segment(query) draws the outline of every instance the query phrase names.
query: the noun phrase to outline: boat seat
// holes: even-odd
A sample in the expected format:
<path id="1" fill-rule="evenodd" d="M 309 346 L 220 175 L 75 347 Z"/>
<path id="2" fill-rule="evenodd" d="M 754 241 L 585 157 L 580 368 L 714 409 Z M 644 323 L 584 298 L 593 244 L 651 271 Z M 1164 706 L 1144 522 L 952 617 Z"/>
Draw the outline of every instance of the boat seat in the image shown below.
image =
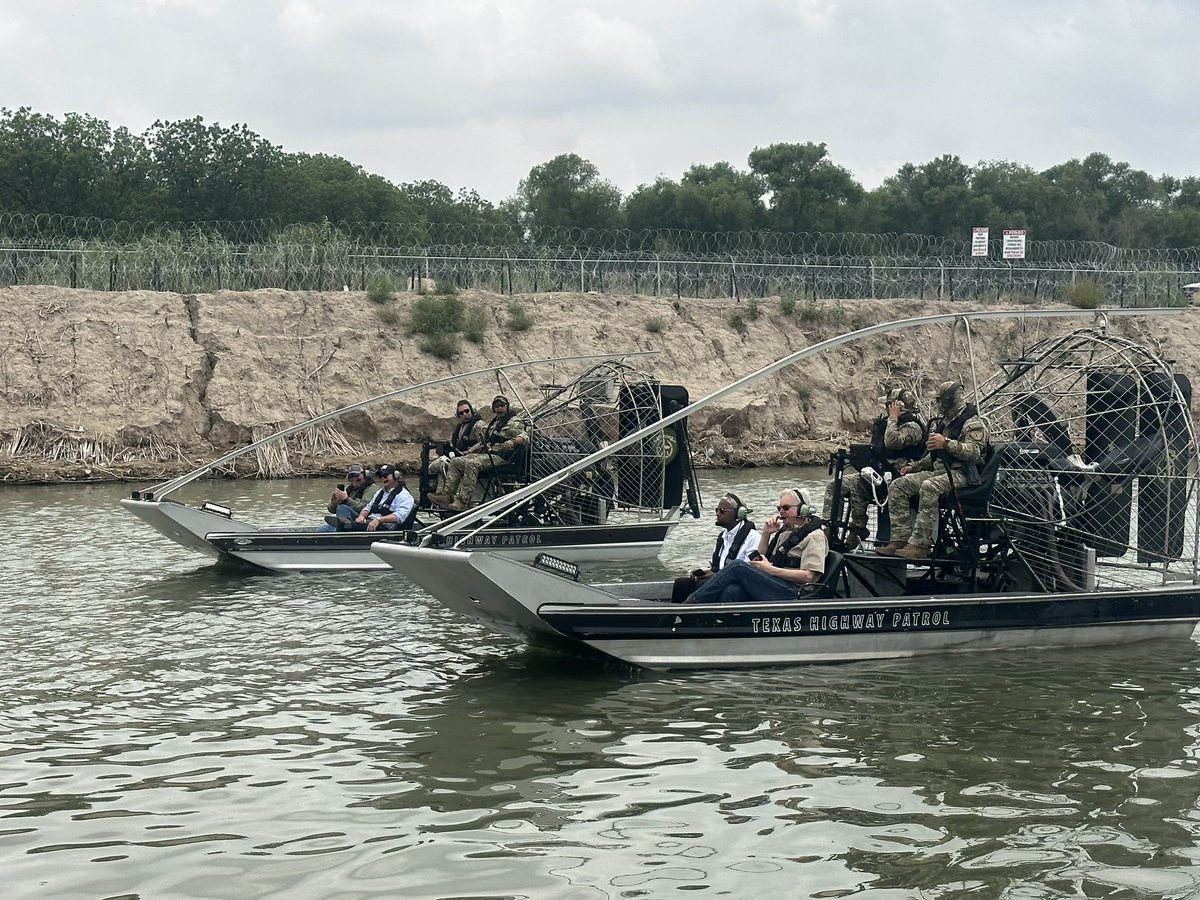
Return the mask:
<path id="1" fill-rule="evenodd" d="M 838 579 L 841 575 L 844 564 L 844 557 L 841 552 L 830 549 L 826 554 L 823 573 L 821 578 L 811 586 L 805 589 L 800 595 L 802 599 L 827 598 L 835 596 Z"/>
<path id="2" fill-rule="evenodd" d="M 483 488 L 483 500 L 487 501 L 503 494 L 516 485 L 529 483 L 529 462 L 528 443 L 516 445 L 509 459 L 482 470 L 479 475 L 479 482 Z"/>

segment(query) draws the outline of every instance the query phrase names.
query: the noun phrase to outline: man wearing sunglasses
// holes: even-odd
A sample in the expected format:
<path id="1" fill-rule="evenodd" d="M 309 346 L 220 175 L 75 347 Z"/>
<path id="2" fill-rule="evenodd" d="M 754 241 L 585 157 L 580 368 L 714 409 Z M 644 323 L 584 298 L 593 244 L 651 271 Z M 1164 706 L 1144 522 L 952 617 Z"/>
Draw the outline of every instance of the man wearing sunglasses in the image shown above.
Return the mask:
<path id="1" fill-rule="evenodd" d="M 828 546 L 821 520 L 814 513 L 799 490 L 789 488 L 781 494 L 777 508 L 778 515 L 768 518 L 763 524 L 757 551 L 748 562 L 732 561 L 704 583 L 684 602 L 689 604 L 710 603 L 758 602 L 796 599 L 805 587 L 819 581 L 823 573 Z"/>
<path id="2" fill-rule="evenodd" d="M 346 485 L 338 485 L 332 493 L 328 507 L 329 515 L 325 516 L 325 523 L 316 529 L 320 532 L 329 532 L 348 529 L 352 524 L 359 511 L 366 505 L 365 492 L 375 482 L 361 464 L 352 464 L 346 469 Z M 339 507 L 343 510 L 339 514 Z"/>
<path id="3" fill-rule="evenodd" d="M 468 399 L 459 400 L 456 409 L 456 423 L 449 442 L 442 447 L 441 455 L 430 462 L 429 471 L 436 479 L 435 490 L 440 493 L 444 492 L 447 467 L 452 459 L 469 451 L 471 447 L 477 444 L 480 436 L 482 417 L 475 411 Z"/>
<path id="4" fill-rule="evenodd" d="M 676 579 L 673 585 L 671 603 L 681 603 L 696 590 L 698 585 L 710 579 L 726 565 L 736 560 L 748 561 L 759 546 L 759 536 L 755 524 L 748 516 L 754 511 L 745 505 L 735 493 L 726 493 L 715 507 L 715 524 L 720 530 L 708 570 L 697 568 L 689 575 Z"/>
<path id="5" fill-rule="evenodd" d="M 518 448 L 528 442 L 524 423 L 505 395 L 497 395 L 492 402 L 493 416 L 479 440 L 467 453 L 450 461 L 446 469 L 446 490 L 444 494 L 431 494 L 430 499 L 437 504 L 453 511 L 463 511 L 470 505 L 479 476 L 482 472 L 512 459 Z"/>

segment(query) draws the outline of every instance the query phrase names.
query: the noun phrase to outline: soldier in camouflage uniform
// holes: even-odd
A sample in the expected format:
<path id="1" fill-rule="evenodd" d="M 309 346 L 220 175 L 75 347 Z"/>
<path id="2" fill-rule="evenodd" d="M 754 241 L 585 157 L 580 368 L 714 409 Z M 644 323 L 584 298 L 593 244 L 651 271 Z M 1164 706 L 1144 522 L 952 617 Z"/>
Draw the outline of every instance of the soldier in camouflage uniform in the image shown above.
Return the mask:
<path id="1" fill-rule="evenodd" d="M 904 476 L 891 483 L 888 500 L 893 541 L 875 552 L 910 559 L 927 559 L 932 545 L 940 497 L 951 489 L 951 478 L 955 489 L 979 482 L 979 466 L 985 455 L 990 439 L 989 429 L 974 405 L 966 403 L 966 390 L 960 382 L 948 381 L 939 385 L 937 398 L 942 418 L 934 424 L 927 442 L 930 454 L 916 463 L 901 470 Z M 911 498 L 919 494 L 919 505 L 915 521 L 911 521 Z"/>
<path id="2" fill-rule="evenodd" d="M 890 389 L 882 399 L 886 411 L 879 416 L 873 426 L 871 438 L 871 448 L 879 474 L 890 473 L 893 477 L 899 474 L 900 469 L 925 455 L 925 425 L 918 416 L 917 396 L 910 390 L 895 387 Z M 849 531 L 846 547 L 848 551 L 854 551 L 869 534 L 867 527 L 867 502 L 872 493 L 872 486 L 860 473 L 850 469 L 842 473 L 842 497 L 849 503 Z M 823 517 L 827 522 L 836 519 L 832 509 L 835 478 L 827 484 L 824 496 Z"/>
<path id="3" fill-rule="evenodd" d="M 493 417 L 478 442 L 464 454 L 451 459 L 446 467 L 446 493 L 429 495 L 432 501 L 454 511 L 464 511 L 470 504 L 480 473 L 511 459 L 517 446 L 527 443 L 528 439 L 523 421 L 511 407 L 507 398 L 497 394 L 492 403 Z"/>

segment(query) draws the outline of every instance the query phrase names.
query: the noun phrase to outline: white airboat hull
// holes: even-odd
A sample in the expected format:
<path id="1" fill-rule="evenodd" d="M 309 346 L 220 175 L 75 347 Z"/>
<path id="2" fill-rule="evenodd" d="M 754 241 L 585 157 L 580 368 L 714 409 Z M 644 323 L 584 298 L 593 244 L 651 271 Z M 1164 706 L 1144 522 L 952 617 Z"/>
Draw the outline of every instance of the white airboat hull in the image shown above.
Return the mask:
<path id="1" fill-rule="evenodd" d="M 646 598 L 670 594 L 670 584 L 625 584 L 590 586 L 486 552 L 448 551 L 378 543 L 371 548 L 384 561 L 450 609 L 499 632 L 515 636 L 531 644 L 591 650 L 632 665 L 652 669 L 728 668 L 839 662 L 987 650 L 1022 650 L 1116 645 L 1155 638 L 1188 638 L 1200 620 L 1200 589 L 1191 583 L 1132 592 L 1060 594 L 976 594 L 935 597 L 901 596 L 741 604 L 679 606 Z M 870 560 L 881 565 L 904 565 L 890 560 Z"/>
<path id="2" fill-rule="evenodd" d="M 266 529 L 213 512 L 172 501 L 147 501 L 122 498 L 122 505 L 156 531 L 180 545 L 225 562 L 235 562 L 275 572 L 299 572 L 385 570 L 389 566 L 371 551 L 371 544 L 378 541 L 404 542 L 404 535 L 394 532 L 317 532 L 313 530 Z M 541 551 L 575 562 L 652 559 L 658 555 L 669 532 L 679 521 L 675 518 L 651 521 L 570 527 L 491 528 L 467 539 L 467 546 L 483 546 L 516 560 L 531 561 Z"/>

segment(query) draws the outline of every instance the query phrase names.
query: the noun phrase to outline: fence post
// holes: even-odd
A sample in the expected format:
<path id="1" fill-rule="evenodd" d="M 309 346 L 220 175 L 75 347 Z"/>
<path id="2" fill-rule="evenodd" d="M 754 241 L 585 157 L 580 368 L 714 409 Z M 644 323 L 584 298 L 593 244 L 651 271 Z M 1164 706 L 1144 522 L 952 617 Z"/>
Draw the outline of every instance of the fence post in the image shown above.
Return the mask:
<path id="1" fill-rule="evenodd" d="M 584 259 L 582 251 L 579 251 L 580 267 L 580 293 L 586 293 L 585 282 L 585 272 Z"/>
<path id="2" fill-rule="evenodd" d="M 657 252 L 655 255 L 655 268 L 654 291 L 654 295 L 656 298 L 660 295 L 661 287 L 661 259 Z"/>
<path id="3" fill-rule="evenodd" d="M 109 289 L 112 293 L 116 291 L 117 273 L 117 267 L 118 257 L 114 254 L 110 261 L 109 285 Z M 15 278 L 15 265 L 14 267 L 14 280 Z"/>
<path id="4" fill-rule="evenodd" d="M 731 254 L 730 257 L 730 286 L 732 299 L 736 302 L 741 302 L 738 293 L 736 262 Z"/>

